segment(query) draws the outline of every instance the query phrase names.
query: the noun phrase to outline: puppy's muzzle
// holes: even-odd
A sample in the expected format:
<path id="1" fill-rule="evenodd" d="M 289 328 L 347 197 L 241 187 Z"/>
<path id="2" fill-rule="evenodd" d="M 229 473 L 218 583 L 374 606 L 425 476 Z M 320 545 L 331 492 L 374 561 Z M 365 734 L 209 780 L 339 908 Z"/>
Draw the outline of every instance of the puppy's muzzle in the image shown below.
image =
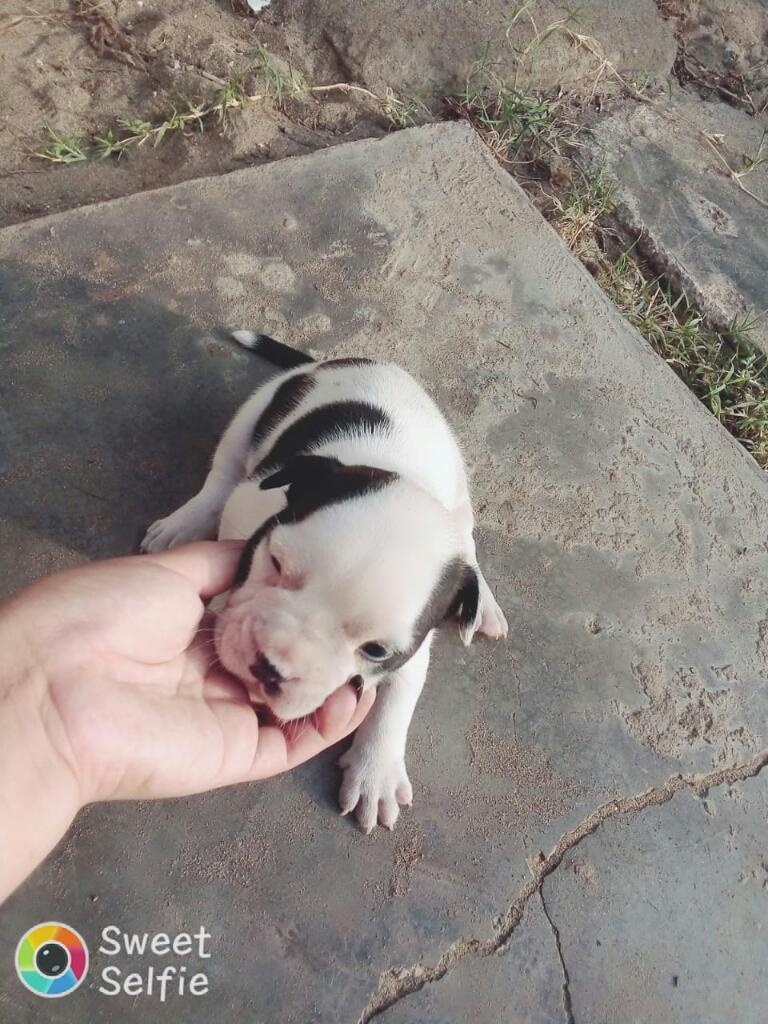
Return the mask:
<path id="1" fill-rule="evenodd" d="M 266 693 L 272 696 L 278 695 L 282 689 L 283 677 L 279 671 L 266 656 L 262 653 L 250 667 L 250 670 L 255 679 L 262 684 Z"/>

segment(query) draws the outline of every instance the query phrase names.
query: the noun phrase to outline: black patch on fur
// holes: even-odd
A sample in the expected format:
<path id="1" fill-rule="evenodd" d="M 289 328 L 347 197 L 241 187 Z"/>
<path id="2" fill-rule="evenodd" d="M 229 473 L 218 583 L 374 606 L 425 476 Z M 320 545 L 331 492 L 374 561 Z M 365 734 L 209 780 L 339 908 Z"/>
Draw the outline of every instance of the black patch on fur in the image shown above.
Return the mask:
<path id="1" fill-rule="evenodd" d="M 299 374 L 285 380 L 277 389 L 272 398 L 254 426 L 251 441 L 252 448 L 257 448 L 288 415 L 294 411 L 315 386 L 315 382 L 308 374 Z"/>
<path id="2" fill-rule="evenodd" d="M 328 368 L 335 368 L 354 367 L 366 365 L 372 365 L 375 361 L 365 357 L 348 357 L 344 358 L 338 358 L 320 362 L 316 369 L 319 371 Z"/>
<path id="3" fill-rule="evenodd" d="M 349 466 L 332 457 L 308 455 L 294 457 L 280 470 L 261 481 L 260 488 L 267 490 L 286 486 L 286 507 L 259 527 L 248 541 L 242 553 L 234 584 L 239 587 L 248 577 L 256 548 L 277 526 L 299 523 L 323 507 L 350 500 L 381 489 L 398 478 L 396 473 L 368 466 Z"/>
<path id="4" fill-rule="evenodd" d="M 257 334 L 254 350 L 260 356 L 277 367 L 284 370 L 292 369 L 298 366 L 316 362 L 313 358 L 299 351 L 288 346 L 265 334 Z"/>
<path id="5" fill-rule="evenodd" d="M 366 402 L 346 401 L 327 404 L 310 411 L 287 427 L 276 440 L 271 450 L 252 472 L 251 477 L 259 477 L 273 472 L 286 465 L 291 458 L 308 454 L 325 443 L 354 434 L 384 432 L 391 430 L 391 420 L 383 410 Z"/>
<path id="6" fill-rule="evenodd" d="M 446 617 L 454 619 L 458 622 L 460 628 L 466 628 L 476 620 L 479 604 L 479 580 L 476 570 L 470 566 L 465 566 L 464 576 Z"/>
<path id="7" fill-rule="evenodd" d="M 400 668 L 416 653 L 430 631 L 436 628 L 446 619 L 456 617 L 463 623 L 465 615 L 469 617 L 469 621 L 473 621 L 477 610 L 479 583 L 475 570 L 459 558 L 455 558 L 446 564 L 414 627 L 413 639 L 407 650 L 396 651 L 386 660 L 377 664 L 374 668 L 388 674 Z M 474 612 L 470 613 L 474 596 Z"/>
<path id="8" fill-rule="evenodd" d="M 248 540 L 241 554 L 233 584 L 233 589 L 239 587 L 248 579 L 255 551 L 261 542 L 278 524 L 278 516 L 273 516 L 261 525 Z"/>
<path id="9" fill-rule="evenodd" d="M 294 457 L 280 470 L 261 481 L 260 488 L 266 490 L 286 486 L 287 506 L 277 516 L 281 523 L 298 523 L 323 507 L 353 499 L 381 489 L 398 478 L 396 473 L 365 465 L 347 465 L 332 457 L 312 455 Z"/>

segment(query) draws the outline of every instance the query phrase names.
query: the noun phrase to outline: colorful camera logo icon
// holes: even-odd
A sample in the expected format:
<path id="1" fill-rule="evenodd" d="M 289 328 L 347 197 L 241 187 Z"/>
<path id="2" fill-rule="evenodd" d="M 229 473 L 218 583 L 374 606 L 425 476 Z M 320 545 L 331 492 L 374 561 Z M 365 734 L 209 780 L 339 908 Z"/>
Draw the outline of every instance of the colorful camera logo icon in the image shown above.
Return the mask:
<path id="1" fill-rule="evenodd" d="M 32 927 L 21 938 L 16 948 L 15 962 L 17 973 L 24 986 L 36 995 L 46 998 L 55 998 L 68 995 L 80 985 L 87 972 L 89 959 L 87 947 L 82 937 L 73 929 L 58 922 L 45 922 Z"/>

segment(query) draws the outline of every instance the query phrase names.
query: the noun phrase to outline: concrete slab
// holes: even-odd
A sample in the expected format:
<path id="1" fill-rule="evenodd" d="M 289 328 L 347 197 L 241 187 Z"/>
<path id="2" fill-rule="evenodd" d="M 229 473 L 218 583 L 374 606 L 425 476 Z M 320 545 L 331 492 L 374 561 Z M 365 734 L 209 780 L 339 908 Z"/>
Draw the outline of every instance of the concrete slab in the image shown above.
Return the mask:
<path id="1" fill-rule="evenodd" d="M 690 794 L 680 794 L 670 803 L 630 818 L 613 820 L 571 852 L 542 888 L 547 908 L 559 932 L 563 961 L 568 971 L 573 1017 L 576 1021 L 616 1021 L 718 1024 L 727 1020 L 763 1024 L 766 1009 L 755 996 L 768 990 L 768 933 L 765 910 L 768 891 L 764 820 L 768 809 L 768 789 L 763 776 L 730 790 L 727 786 L 711 792 L 703 802 Z"/>
<path id="2" fill-rule="evenodd" d="M 507 1024 L 553 1024 L 563 1019 L 563 976 L 555 939 L 538 896 L 528 907 L 522 920 L 508 942 L 496 953 L 481 957 L 468 956 L 460 960 L 439 982 L 425 985 L 409 998 L 399 1001 L 380 1017 L 382 1024 L 449 1024 L 474 1021 L 503 1022 Z"/>
<path id="3" fill-rule="evenodd" d="M 763 313 L 768 307 L 768 164 L 762 164 L 740 180 L 757 198 L 747 195 L 730 176 L 724 161 L 737 171 L 743 168 L 745 155 L 757 153 L 762 143 L 765 157 L 768 145 L 762 136 L 768 129 L 768 118 L 756 118 L 723 103 L 702 101 L 679 91 L 672 99 L 652 105 L 624 104 L 596 125 L 591 145 L 594 163 L 615 186 L 619 217 L 630 231 L 639 235 L 641 245 L 661 272 L 679 284 L 715 324 L 724 327 L 750 313 Z M 754 341 L 768 352 L 768 319 L 762 318 L 753 333 Z"/>
<path id="4" fill-rule="evenodd" d="M 191 490 L 226 409 L 252 382 L 250 364 L 205 340 L 221 325 L 257 326 L 314 353 L 376 355 L 398 360 L 428 384 L 459 432 L 470 456 L 484 564 L 513 625 L 507 646 L 479 645 L 465 652 L 453 635 L 442 637 L 410 743 L 417 804 L 395 831 L 364 837 L 334 815 L 336 780 L 330 755 L 286 778 L 182 801 L 88 808 L 70 835 L 0 913 L 2 934 L 14 938 L 39 919 L 64 919 L 92 941 L 91 980 L 56 1008 L 60 1022 L 159 1020 L 154 999 L 99 995 L 99 974 L 111 959 L 96 948 L 105 925 L 140 931 L 211 930 L 210 997 L 177 1001 L 167 1012 L 188 1024 L 242 1017 L 267 1021 L 365 1021 L 414 997 L 450 950 L 501 948 L 511 907 L 533 909 L 537 878 L 556 873 L 566 853 L 646 790 L 665 793 L 672 777 L 702 775 L 711 787 L 752 777 L 766 762 L 766 479 L 625 322 L 469 130 L 446 124 L 135 197 L 1 231 L 4 286 L 17 300 L 3 307 L 5 463 L 12 482 L 0 521 L 0 563 L 6 590 L 58 563 L 127 549 L 133 518 L 163 512 Z M 23 1022 L 41 1020 L 41 1005 L 21 991 L 7 958 L 0 965 L 4 1015 Z M 61 516 L 48 510 L 76 484 L 111 500 L 98 506 L 67 501 Z M 524 980 L 520 1006 L 548 1008 Z M 686 924 L 693 944 L 707 923 L 697 911 Z M 181 426 L 188 452 L 158 437 Z M 715 857 L 699 876 L 704 887 L 722 868 Z M 113 402 L 131 435 L 114 437 Z M 622 978 L 606 976 L 603 986 L 621 992 Z"/>

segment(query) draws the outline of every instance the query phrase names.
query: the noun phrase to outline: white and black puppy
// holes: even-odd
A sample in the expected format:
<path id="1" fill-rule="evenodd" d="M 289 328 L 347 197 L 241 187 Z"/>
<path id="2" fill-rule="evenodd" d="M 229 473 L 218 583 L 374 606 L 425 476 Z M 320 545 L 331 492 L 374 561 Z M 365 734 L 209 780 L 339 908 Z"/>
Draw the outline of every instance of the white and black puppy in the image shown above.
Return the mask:
<path id="1" fill-rule="evenodd" d="M 449 617 L 457 619 L 462 640 L 467 645 L 478 630 L 495 639 L 507 635 L 507 622 L 478 566 L 473 535 L 473 516 L 464 464 L 456 439 L 438 408 L 411 376 L 399 367 L 362 358 L 307 361 L 272 378 L 244 403 L 223 435 L 202 490 L 181 508 L 150 526 L 141 548 L 152 552 L 206 537 L 247 540 L 235 584 L 217 616 L 215 635 L 219 659 L 283 722 L 311 714 L 346 680 L 363 688 L 381 686 L 376 702 L 340 763 L 345 771 L 339 797 L 343 814 L 353 810 L 367 832 L 378 822 L 392 828 L 402 806 L 411 804 L 412 790 L 405 764 L 406 733 L 426 676 L 433 630 Z M 235 339 L 250 349 L 274 341 L 248 332 L 235 332 Z"/>

